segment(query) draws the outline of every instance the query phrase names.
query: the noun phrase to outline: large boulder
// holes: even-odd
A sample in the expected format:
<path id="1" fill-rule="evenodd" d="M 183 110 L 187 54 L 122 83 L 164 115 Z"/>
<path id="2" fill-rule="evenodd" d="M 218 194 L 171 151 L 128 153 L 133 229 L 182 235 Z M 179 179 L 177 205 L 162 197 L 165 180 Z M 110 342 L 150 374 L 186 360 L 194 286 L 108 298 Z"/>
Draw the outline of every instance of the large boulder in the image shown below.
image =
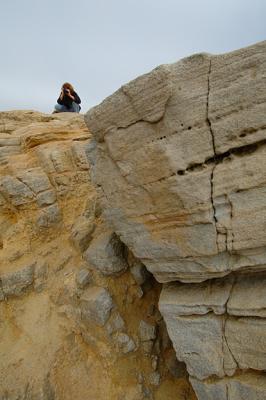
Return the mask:
<path id="1" fill-rule="evenodd" d="M 220 56 L 200 54 L 189 57 L 171 65 L 164 65 L 126 85 L 86 114 L 85 119 L 97 142 L 95 158 L 94 180 L 102 190 L 102 199 L 106 216 L 122 240 L 156 277 L 161 283 L 179 279 L 184 282 L 196 282 L 226 275 L 233 271 L 260 270 L 266 267 L 265 209 L 266 177 L 265 169 L 266 83 L 265 79 L 266 57 L 266 41 L 253 46 Z"/>
<path id="2" fill-rule="evenodd" d="M 98 185 L 105 217 L 114 231 L 163 286 L 159 306 L 179 360 L 185 362 L 193 386 L 199 400 L 253 400 L 266 398 L 266 320 L 265 316 L 266 302 L 265 292 L 266 276 L 266 237 L 265 232 L 266 210 L 266 41 L 250 47 L 222 55 L 197 54 L 170 65 L 163 65 L 127 84 L 86 114 L 85 119 L 94 137 L 93 181 Z"/>

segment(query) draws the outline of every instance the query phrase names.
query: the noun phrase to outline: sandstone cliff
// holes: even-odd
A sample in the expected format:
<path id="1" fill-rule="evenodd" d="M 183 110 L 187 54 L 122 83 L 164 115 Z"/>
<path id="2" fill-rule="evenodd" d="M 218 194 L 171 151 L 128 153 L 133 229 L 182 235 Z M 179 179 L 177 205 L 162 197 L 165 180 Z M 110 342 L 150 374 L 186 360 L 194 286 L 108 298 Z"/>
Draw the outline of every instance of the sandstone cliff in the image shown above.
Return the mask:
<path id="1" fill-rule="evenodd" d="M 0 400 L 120 400 L 152 399 L 157 400 L 195 399 L 187 379 L 184 364 L 177 361 L 163 321 L 157 306 L 161 287 L 121 241 L 115 232 L 103 221 L 101 206 L 90 177 L 92 158 L 95 145 L 81 115 L 71 114 L 46 115 L 30 111 L 0 112 L 0 359 Z"/>
<path id="2" fill-rule="evenodd" d="M 266 171 L 266 41 L 251 47 L 220 56 L 205 54 L 194 55 L 171 65 L 164 65 L 124 86 L 98 106 L 90 110 L 84 118 L 93 135 L 95 144 L 92 176 L 98 187 L 104 216 L 121 240 L 163 285 L 160 301 L 160 309 L 164 318 L 178 358 L 186 363 L 191 381 L 199 400 L 261 400 L 266 398 L 266 313 L 266 234 Z"/>

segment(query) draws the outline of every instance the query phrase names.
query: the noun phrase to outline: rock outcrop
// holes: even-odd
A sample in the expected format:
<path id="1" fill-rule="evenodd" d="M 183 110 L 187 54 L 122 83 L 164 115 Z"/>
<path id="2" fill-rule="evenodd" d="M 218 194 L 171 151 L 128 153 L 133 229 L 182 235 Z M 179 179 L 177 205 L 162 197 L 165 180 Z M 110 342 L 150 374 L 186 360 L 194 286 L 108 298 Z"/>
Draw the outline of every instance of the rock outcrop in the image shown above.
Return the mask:
<path id="1" fill-rule="evenodd" d="M 94 137 L 95 144 L 92 177 L 98 188 L 105 217 L 118 237 L 164 286 L 160 300 L 160 309 L 164 318 L 178 358 L 186 363 L 192 384 L 200 400 L 242 400 L 264 399 L 266 395 L 266 356 L 265 352 L 266 334 L 266 291 L 266 239 L 265 232 L 266 210 L 266 171 L 266 41 L 225 55 L 196 54 L 171 65 L 164 65 L 124 86 L 86 114 L 85 120 Z"/>
<path id="2" fill-rule="evenodd" d="M 187 378 L 183 363 L 177 361 L 163 321 L 157 306 L 160 286 L 103 220 L 101 208 L 90 175 L 94 145 L 82 115 L 68 113 L 62 114 L 46 115 L 30 111 L 0 112 L 0 365 L 0 400 L 82 400 L 86 399 L 109 400 L 174 399 L 178 397 L 193 400 L 194 395 Z M 143 340 L 146 331 L 153 333 Z"/>

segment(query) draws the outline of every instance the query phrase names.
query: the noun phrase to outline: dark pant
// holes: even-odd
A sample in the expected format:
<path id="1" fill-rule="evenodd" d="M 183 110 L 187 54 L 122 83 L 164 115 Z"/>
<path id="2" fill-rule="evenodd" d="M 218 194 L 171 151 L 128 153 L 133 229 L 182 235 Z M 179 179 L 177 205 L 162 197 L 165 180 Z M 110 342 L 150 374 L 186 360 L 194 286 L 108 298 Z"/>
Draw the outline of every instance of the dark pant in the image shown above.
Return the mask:
<path id="1" fill-rule="evenodd" d="M 81 108 L 77 103 L 73 102 L 72 101 L 72 105 L 71 108 L 68 108 L 64 105 L 56 104 L 55 106 L 55 110 L 58 112 L 74 112 L 79 113 Z"/>

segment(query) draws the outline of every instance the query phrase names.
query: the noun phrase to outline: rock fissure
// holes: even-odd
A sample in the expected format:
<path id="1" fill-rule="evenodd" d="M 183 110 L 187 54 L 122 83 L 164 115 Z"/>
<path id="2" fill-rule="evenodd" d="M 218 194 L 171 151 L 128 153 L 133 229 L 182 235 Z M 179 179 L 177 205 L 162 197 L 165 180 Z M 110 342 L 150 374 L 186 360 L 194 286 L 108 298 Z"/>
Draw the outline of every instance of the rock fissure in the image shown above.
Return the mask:
<path id="1" fill-rule="evenodd" d="M 229 389 L 227 384 L 226 386 L 226 400 L 230 400 L 229 395 Z"/>
<path id="2" fill-rule="evenodd" d="M 256 151 L 260 148 L 266 146 L 266 138 L 257 142 L 232 148 L 227 151 L 223 153 L 217 153 L 215 156 L 206 158 L 203 163 L 194 163 L 190 165 L 185 169 L 176 171 L 178 175 L 184 175 L 188 172 L 194 172 L 201 171 L 209 165 L 213 165 L 213 164 L 217 165 L 222 163 L 225 161 L 229 161 L 232 156 L 243 156 L 254 153 Z M 162 179 L 166 179 L 169 177 L 161 178 Z"/>
<path id="3" fill-rule="evenodd" d="M 206 109 L 206 119 L 209 129 L 211 135 L 213 151 L 214 155 L 214 159 L 215 159 L 217 152 L 216 153 L 215 139 L 215 135 L 212 126 L 209 109 L 210 105 L 210 92 L 211 88 L 210 81 L 212 69 L 212 62 L 210 58 L 209 63 L 209 67 L 207 81 L 207 90 Z"/>
<path id="4" fill-rule="evenodd" d="M 216 165 L 213 166 L 210 177 L 210 188 L 211 186 L 210 192 L 212 208 L 213 212 L 213 216 L 214 224 L 216 232 L 216 245 L 217 251 L 219 250 L 219 246 L 218 239 L 219 231 L 217 226 L 218 222 L 218 220 L 216 214 L 216 209 L 214 203 L 214 172 Z"/>
<path id="5" fill-rule="evenodd" d="M 224 349 L 224 341 L 225 343 L 227 348 L 232 358 L 236 365 L 236 368 L 239 368 L 238 363 L 230 347 L 229 346 L 228 341 L 226 335 L 226 324 L 229 317 L 230 317 L 228 313 L 227 306 L 232 296 L 233 291 L 236 283 L 236 279 L 237 279 L 233 274 L 232 277 L 232 282 L 231 286 L 226 303 L 225 304 L 225 309 L 226 311 L 224 317 L 222 326 L 223 338 L 223 347 Z M 225 350 L 223 349 L 223 364 L 224 374 L 227 375 L 226 369 L 225 366 Z"/>

